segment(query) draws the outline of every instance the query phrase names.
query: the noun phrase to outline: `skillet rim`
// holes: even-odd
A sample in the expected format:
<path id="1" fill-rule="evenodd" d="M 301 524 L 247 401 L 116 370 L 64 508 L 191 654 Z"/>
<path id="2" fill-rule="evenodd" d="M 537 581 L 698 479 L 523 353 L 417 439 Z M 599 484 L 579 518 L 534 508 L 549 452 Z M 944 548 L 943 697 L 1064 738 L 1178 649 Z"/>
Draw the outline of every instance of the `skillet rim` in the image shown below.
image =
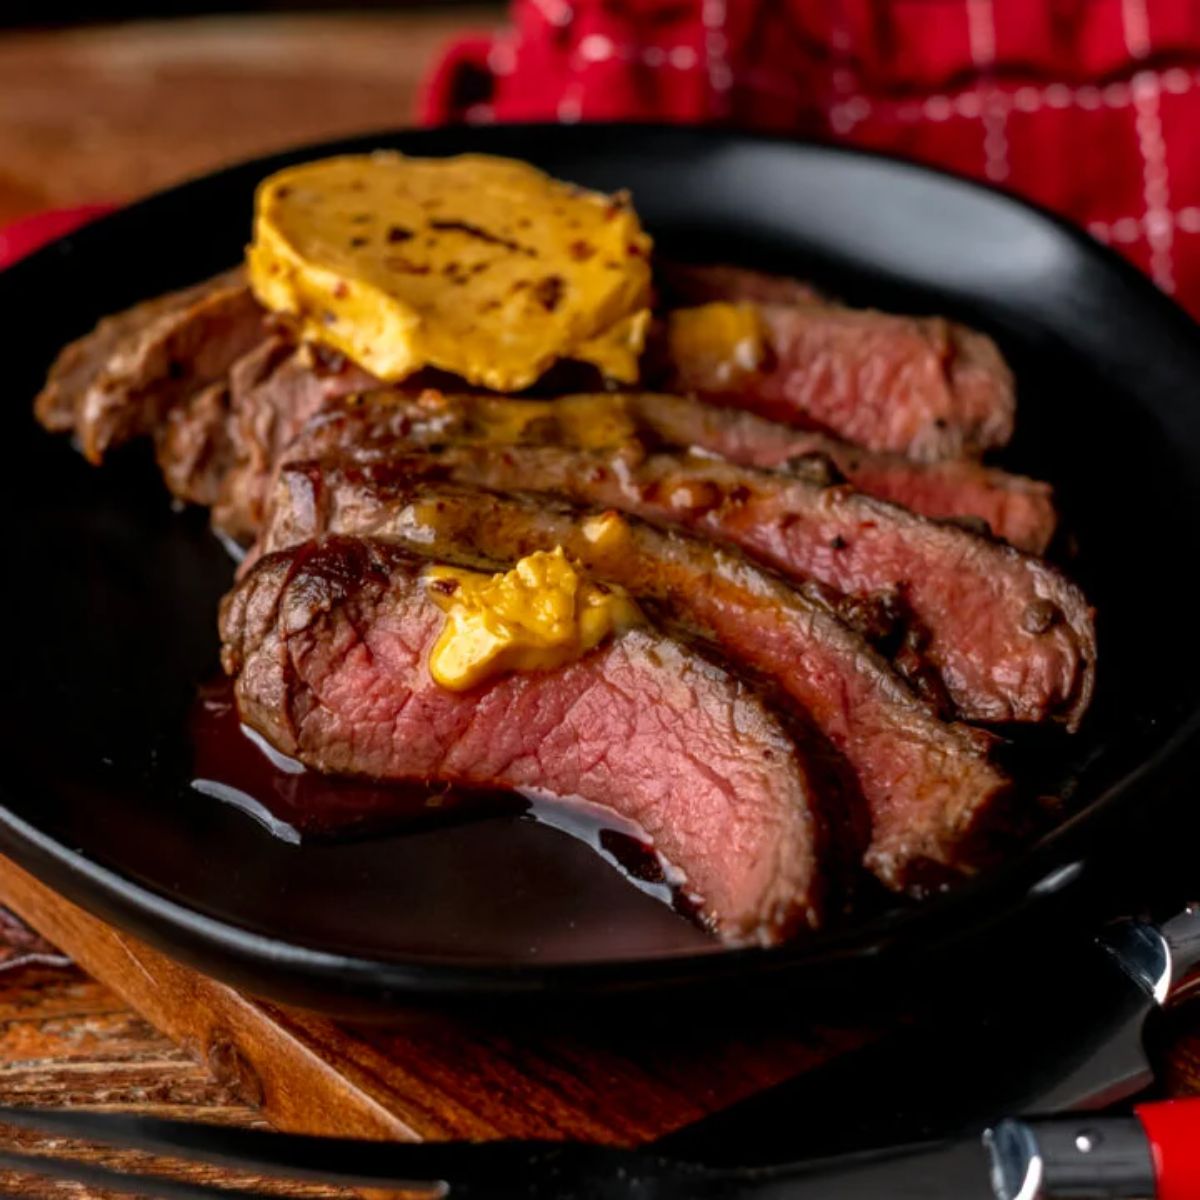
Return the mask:
<path id="1" fill-rule="evenodd" d="M 9 784 L 0 778 L 0 850 L 67 899 L 141 937 L 162 951 L 256 992 L 332 1011 L 392 1004 L 401 999 L 517 998 L 559 994 L 602 995 L 705 984 L 818 977 L 920 954 L 1010 921 L 1018 912 L 1049 910 L 1049 901 L 1076 898 L 1103 868 L 1085 845 L 1162 785 L 1171 769 L 1200 754 L 1200 704 L 1155 751 L 1022 852 L 942 898 L 783 946 L 651 958 L 620 958 L 541 964 L 438 959 L 432 956 L 381 957 L 323 949 L 281 936 L 258 933 L 195 910 L 92 860 L 43 832 L 6 806 Z M 133 230 L 144 211 L 195 189 L 252 173 L 262 175 L 302 158 L 418 144 L 411 152 L 448 153 L 492 150 L 488 142 L 528 137 L 535 160 L 537 142 L 585 139 L 601 154 L 604 138 L 693 141 L 697 149 L 744 145 L 872 163 L 887 173 L 920 177 L 944 190 L 1004 203 L 1052 233 L 1090 273 L 1108 276 L 1142 324 L 1185 346 L 1196 343 L 1197 328 L 1189 316 L 1122 257 L 1058 215 L 998 188 L 876 151 L 770 135 L 649 122 L 637 123 L 529 124 L 431 129 L 392 129 L 287 150 L 239 162 L 155 193 L 44 247 L 0 274 L 0 297 L 18 290 L 56 256 L 126 223 Z M 1200 385 L 1199 344 L 1183 371 Z"/>

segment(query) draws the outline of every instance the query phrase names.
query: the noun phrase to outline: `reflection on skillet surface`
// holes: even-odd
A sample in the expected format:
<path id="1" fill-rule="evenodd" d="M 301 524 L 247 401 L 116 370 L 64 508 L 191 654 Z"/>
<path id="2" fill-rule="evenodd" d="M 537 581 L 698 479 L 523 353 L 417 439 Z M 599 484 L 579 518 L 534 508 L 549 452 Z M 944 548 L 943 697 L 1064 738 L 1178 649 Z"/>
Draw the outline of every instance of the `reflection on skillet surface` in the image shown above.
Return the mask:
<path id="1" fill-rule="evenodd" d="M 214 605 L 230 581 L 229 563 L 198 513 L 168 514 L 151 472 L 131 450 L 104 472 L 90 472 L 59 444 L 22 432 L 28 479 L 54 479 L 54 489 L 43 489 L 36 521 L 14 532 L 17 554 L 43 583 L 32 595 L 11 592 L 6 601 L 15 629 L 104 631 L 104 636 L 21 638 L 13 650 L 20 678 L 32 681 L 19 704 L 5 700 L 7 726 L 42 768 L 25 782 L 42 824 L 159 888 L 169 861 L 173 888 L 211 913 L 266 932 L 303 928 L 305 940 L 390 956 L 399 951 L 438 957 L 541 961 L 687 954 L 716 946 L 692 925 L 624 882 L 609 864 L 569 837 L 512 814 L 342 843 L 306 839 L 299 847 L 279 843 L 242 816 L 191 793 L 196 768 L 183 731 L 198 683 L 212 674 Z M 1014 441 L 999 461 L 1010 469 L 1053 481 L 1068 540 L 1056 546 L 1096 607 L 1104 662 L 1095 703 L 1077 735 L 1022 729 L 1001 754 L 1018 771 L 1023 796 L 1055 796 L 1041 819 L 1050 826 L 1080 786 L 1091 792 L 1132 765 L 1195 699 L 1190 647 L 1147 653 L 1145 581 L 1152 571 L 1158 597 L 1187 594 L 1173 587 L 1179 534 L 1161 514 L 1191 511 L 1154 423 L 1078 363 L 1030 331 L 996 329 L 1020 383 L 1021 415 Z M 922 297 L 843 272 L 831 277 L 803 272 L 853 302 L 923 311 Z M 878 894 L 867 897 L 861 915 L 910 903 Z M 1139 571 L 1108 547 L 1135 547 Z M 44 720 L 48 712 L 63 714 L 70 738 Z M 434 909 L 448 918 L 435 932 L 427 917 Z M 217 872 L 221 887 L 204 885 Z"/>

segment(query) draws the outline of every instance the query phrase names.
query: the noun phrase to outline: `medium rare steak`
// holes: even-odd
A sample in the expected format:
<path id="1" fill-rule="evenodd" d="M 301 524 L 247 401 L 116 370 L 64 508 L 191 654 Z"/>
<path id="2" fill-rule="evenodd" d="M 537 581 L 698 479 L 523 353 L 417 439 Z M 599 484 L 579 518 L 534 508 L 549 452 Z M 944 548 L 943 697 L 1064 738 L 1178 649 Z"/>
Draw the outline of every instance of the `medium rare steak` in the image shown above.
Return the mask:
<path id="1" fill-rule="evenodd" d="M 221 619 L 224 666 L 232 674 L 241 718 L 280 750 L 321 771 L 377 778 L 544 791 L 601 804 L 640 824 L 663 856 L 686 877 L 685 887 L 716 931 L 729 943 L 772 943 L 818 921 L 821 904 L 820 853 L 824 833 L 804 766 L 784 728 L 753 690 L 721 668 L 649 626 L 629 630 L 577 661 L 550 671 L 513 673 L 460 693 L 434 684 L 425 662 L 445 618 L 426 595 L 421 560 L 397 548 L 356 540 L 336 539 L 267 556 L 226 600 Z"/>
<path id="2" fill-rule="evenodd" d="M 595 518 L 547 497 L 510 496 L 444 485 L 415 485 L 405 462 L 361 464 L 345 459 L 287 465 L 282 472 L 261 545 L 268 551 L 335 534 L 353 534 L 484 565 L 559 546 L 597 577 L 625 587 L 647 607 L 671 613 L 718 643 L 727 656 L 769 680 L 796 704 L 849 765 L 868 808 L 871 830 L 865 865 L 891 888 L 915 890 L 972 869 L 981 853 L 981 834 L 1001 824 L 1010 790 L 1006 777 L 988 761 L 989 737 L 979 731 L 938 721 L 866 644 L 818 604 L 738 554 L 693 537 L 658 529 L 635 519 Z M 844 817 L 853 829 L 858 814 Z"/>
<path id="3" fill-rule="evenodd" d="M 667 444 L 701 449 L 746 466 L 777 468 L 796 462 L 800 471 L 811 470 L 803 460 L 816 456 L 828 459 L 857 490 L 934 518 L 970 518 L 985 522 L 992 534 L 1031 554 L 1044 553 L 1058 525 L 1051 485 L 965 459 L 919 462 L 897 454 L 873 451 L 816 432 L 794 429 L 744 411 L 699 403 L 683 397 L 648 393 L 625 398 L 637 415 Z"/>
<path id="4" fill-rule="evenodd" d="M 567 396 L 549 402 L 512 401 L 481 395 L 450 395 L 431 390 L 413 396 L 382 389 L 354 397 L 351 404 L 333 403 L 298 433 L 286 453 L 295 458 L 317 457 L 339 449 L 388 450 L 405 442 L 425 444 L 443 437 L 535 444 L 617 446 L 634 437 L 648 444 L 698 449 L 744 465 L 783 469 L 807 478 L 819 476 L 826 459 L 859 490 L 935 518 L 964 518 L 985 522 L 992 533 L 1034 554 L 1044 551 L 1055 531 L 1056 517 L 1050 485 L 964 460 L 922 464 L 901 456 L 871 452 L 817 433 L 798 430 L 736 410 L 707 405 L 688 398 L 652 393 Z"/>
<path id="5" fill-rule="evenodd" d="M 716 302 L 744 302 L 770 304 L 791 304 L 822 301 L 822 294 L 813 286 L 791 277 L 768 274 L 728 264 L 693 264 L 657 261 L 655 265 L 655 281 L 666 306 L 695 305 Z"/>
<path id="6" fill-rule="evenodd" d="M 233 271 L 191 289 L 165 297 L 101 322 L 94 332 L 65 350 L 51 369 L 48 385 L 35 401 L 35 412 L 48 428 L 61 430 L 72 426 L 87 459 L 99 464 L 108 450 L 136 437 L 156 435 L 174 404 L 184 403 L 207 387 L 224 382 L 232 365 L 265 337 L 265 316 L 243 281 L 241 271 Z M 74 415 L 68 426 L 66 416 L 69 410 Z"/>
<path id="7" fill-rule="evenodd" d="M 612 451 L 585 451 L 539 446 L 491 447 L 465 444 L 412 458 L 412 472 L 503 491 L 526 490 L 555 493 L 587 506 L 612 507 L 653 520 L 675 524 L 741 548 L 797 579 L 810 579 L 859 599 L 897 593 L 914 620 L 906 648 L 936 669 L 961 716 L 991 722 L 1036 722 L 1057 717 L 1074 729 L 1090 701 L 1094 680 L 1095 638 L 1091 612 L 1079 589 L 1048 564 L 957 526 L 931 521 L 841 485 L 827 486 L 692 455 L 642 454 L 635 445 Z"/>
<path id="8" fill-rule="evenodd" d="M 763 344 L 756 366 L 705 350 L 676 348 L 667 371 L 668 390 L 692 393 L 712 402 L 746 409 L 773 420 L 823 431 L 873 450 L 899 453 L 924 461 L 973 455 L 1006 444 L 1012 435 L 1015 407 L 1012 376 L 994 344 L 988 337 L 942 318 L 919 318 L 852 309 L 829 303 L 758 305 Z"/>

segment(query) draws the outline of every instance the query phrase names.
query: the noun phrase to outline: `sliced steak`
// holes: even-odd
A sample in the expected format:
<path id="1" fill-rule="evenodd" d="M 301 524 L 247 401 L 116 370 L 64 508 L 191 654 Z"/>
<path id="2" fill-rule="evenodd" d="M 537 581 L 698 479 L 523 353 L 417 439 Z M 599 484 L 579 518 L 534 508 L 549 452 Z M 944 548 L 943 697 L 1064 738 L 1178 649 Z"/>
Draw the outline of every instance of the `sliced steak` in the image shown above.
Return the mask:
<path id="1" fill-rule="evenodd" d="M 230 379 L 231 403 L 228 435 L 232 460 L 214 505 L 213 520 L 218 529 L 237 539 L 250 539 L 262 524 L 264 505 L 275 467 L 287 445 L 314 415 L 335 401 L 379 385 L 379 381 L 341 355 L 308 343 L 299 345 L 285 332 L 270 337 L 234 366 Z"/>
<path id="2" fill-rule="evenodd" d="M 44 427 L 55 432 L 75 432 L 85 395 L 103 376 L 115 356 L 128 354 L 130 348 L 165 322 L 169 323 L 209 294 L 237 284 L 241 276 L 240 270 L 234 270 L 199 284 L 149 300 L 101 320 L 91 332 L 66 346 L 59 354 L 49 372 L 46 384 L 35 400 L 35 414 Z"/>
<path id="3" fill-rule="evenodd" d="M 1012 434 L 1015 411 L 1013 378 L 991 338 L 941 318 L 920 318 L 853 309 L 829 303 L 757 306 L 763 342 L 755 364 L 744 359 L 744 348 L 696 347 L 692 340 L 673 339 L 666 390 L 691 393 L 712 402 L 746 409 L 773 420 L 823 431 L 873 450 L 897 453 L 925 461 L 972 455 L 1006 444 Z"/>
<path id="4" fill-rule="evenodd" d="M 645 443 L 696 449 L 745 465 L 786 470 L 806 478 L 820 477 L 826 459 L 859 490 L 935 518 L 964 518 L 985 523 L 992 533 L 1033 554 L 1046 550 L 1057 524 L 1051 486 L 967 460 L 919 463 L 902 456 L 872 452 L 818 433 L 797 430 L 745 412 L 704 404 L 688 398 L 655 393 L 566 396 L 552 401 L 516 401 L 478 395 L 448 395 L 430 389 L 414 397 L 383 389 L 356 397 L 352 405 L 332 404 L 296 436 L 287 454 L 303 459 L 357 446 L 388 449 L 406 442 L 425 444 L 443 437 L 515 443 L 575 445 L 590 448 L 620 445 L 634 436 Z"/>
<path id="5" fill-rule="evenodd" d="M 165 483 L 172 495 L 190 503 L 210 507 L 217 502 L 233 462 L 233 449 L 229 434 L 230 386 L 222 380 L 209 385 L 168 409 L 164 419 L 154 430 L 155 455 Z"/>
<path id="6" fill-rule="evenodd" d="M 861 600 L 896 593 L 913 618 L 905 651 L 936 669 L 959 715 L 991 722 L 1038 722 L 1055 717 L 1076 728 L 1090 700 L 1094 682 L 1095 638 L 1091 611 L 1079 590 L 1049 564 L 957 526 L 931 521 L 841 485 L 828 486 L 691 455 L 639 453 L 635 445 L 612 451 L 583 451 L 537 446 L 490 447 L 470 444 L 448 447 L 410 459 L 412 472 L 505 491 L 523 490 L 556 493 L 582 505 L 615 508 L 657 521 L 675 524 L 737 546 L 798 580 L 810 579 Z"/>
<path id="7" fill-rule="evenodd" d="M 226 669 L 235 676 L 240 717 L 276 747 L 319 771 L 378 778 L 545 791 L 605 805 L 646 829 L 659 852 L 686 877 L 685 887 L 719 935 L 729 943 L 772 943 L 818 921 L 821 905 L 820 856 L 824 836 L 806 771 L 784 728 L 755 692 L 721 668 L 649 626 L 631 629 L 574 663 L 549 671 L 512 674 L 458 693 L 433 682 L 425 662 L 445 618 L 426 595 L 421 560 L 395 547 L 339 539 L 263 558 L 223 605 L 221 628 Z"/>
<path id="8" fill-rule="evenodd" d="M 64 412 L 69 380 L 70 390 L 79 393 L 75 410 L 74 429 L 86 458 L 97 464 L 111 448 L 137 437 L 155 435 L 174 405 L 183 404 L 212 384 L 224 381 L 232 365 L 265 337 L 265 315 L 248 290 L 240 272 L 231 272 L 196 288 L 151 303 L 148 321 L 145 306 L 112 319 L 122 330 L 116 338 L 103 322 L 92 335 L 94 356 L 76 347 L 69 348 L 51 371 L 51 385 L 36 401 L 36 411 Z M 71 366 L 73 360 L 87 356 L 98 369 L 90 374 Z"/>
<path id="9" fill-rule="evenodd" d="M 658 260 L 655 264 L 655 280 L 663 300 L 669 307 L 717 302 L 746 302 L 768 304 L 794 304 L 822 301 L 822 294 L 813 286 L 794 278 L 768 274 L 728 264 L 691 264 Z"/>
<path id="10" fill-rule="evenodd" d="M 283 468 L 262 545 L 269 551 L 343 532 L 486 566 L 559 546 L 597 577 L 627 588 L 648 609 L 668 611 L 720 645 L 725 654 L 769 681 L 794 702 L 849 765 L 868 810 L 871 830 L 865 865 L 891 888 L 916 890 L 971 870 L 983 854 L 982 834 L 1002 824 L 1011 787 L 1002 772 L 987 760 L 991 739 L 979 731 L 938 721 L 868 646 L 824 608 L 743 557 L 699 539 L 630 519 L 596 518 L 547 497 L 509 496 L 441 484 L 415 485 L 405 462 L 362 465 L 346 458 L 318 463 L 293 463 Z M 853 829 L 856 813 L 845 815 Z"/>
<path id="11" fill-rule="evenodd" d="M 857 490 L 933 518 L 971 518 L 984 522 L 992 534 L 1032 554 L 1043 554 L 1055 533 L 1057 518 L 1051 485 L 967 460 L 919 462 L 897 454 L 876 452 L 815 432 L 791 428 L 744 411 L 703 404 L 675 396 L 649 393 L 623 398 L 644 425 L 648 426 L 667 444 L 700 449 L 743 465 L 772 468 L 791 467 L 808 476 L 813 472 L 812 457 L 828 459 Z"/>

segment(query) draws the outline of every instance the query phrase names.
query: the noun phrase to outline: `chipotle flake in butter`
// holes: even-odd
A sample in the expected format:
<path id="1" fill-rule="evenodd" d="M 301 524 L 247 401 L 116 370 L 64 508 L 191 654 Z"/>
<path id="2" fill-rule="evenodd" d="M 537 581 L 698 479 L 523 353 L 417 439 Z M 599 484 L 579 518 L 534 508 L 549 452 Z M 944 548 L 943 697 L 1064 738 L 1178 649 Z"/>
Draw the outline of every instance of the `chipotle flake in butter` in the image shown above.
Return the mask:
<path id="1" fill-rule="evenodd" d="M 446 614 L 446 623 L 430 654 L 429 669 L 436 683 L 451 690 L 465 690 L 496 675 L 512 671 L 546 670 L 575 660 L 604 641 L 611 634 L 641 621 L 638 607 L 623 589 L 590 581 L 573 566 L 560 546 L 551 552 L 539 551 L 519 560 L 510 572 L 494 575 L 442 566 L 429 567 L 425 575 L 427 594 Z"/>
<path id="2" fill-rule="evenodd" d="M 425 160 L 382 151 L 373 155 L 331 158 L 286 169 L 266 179 L 257 191 L 253 242 L 247 255 L 252 290 L 266 308 L 297 317 L 306 336 L 333 346 L 382 379 L 395 382 L 426 366 L 451 371 L 472 383 L 503 392 L 527 387 L 558 359 L 576 358 L 593 363 L 615 381 L 634 382 L 648 321 L 651 243 L 627 201 L 560 183 L 526 163 L 482 154 Z"/>

